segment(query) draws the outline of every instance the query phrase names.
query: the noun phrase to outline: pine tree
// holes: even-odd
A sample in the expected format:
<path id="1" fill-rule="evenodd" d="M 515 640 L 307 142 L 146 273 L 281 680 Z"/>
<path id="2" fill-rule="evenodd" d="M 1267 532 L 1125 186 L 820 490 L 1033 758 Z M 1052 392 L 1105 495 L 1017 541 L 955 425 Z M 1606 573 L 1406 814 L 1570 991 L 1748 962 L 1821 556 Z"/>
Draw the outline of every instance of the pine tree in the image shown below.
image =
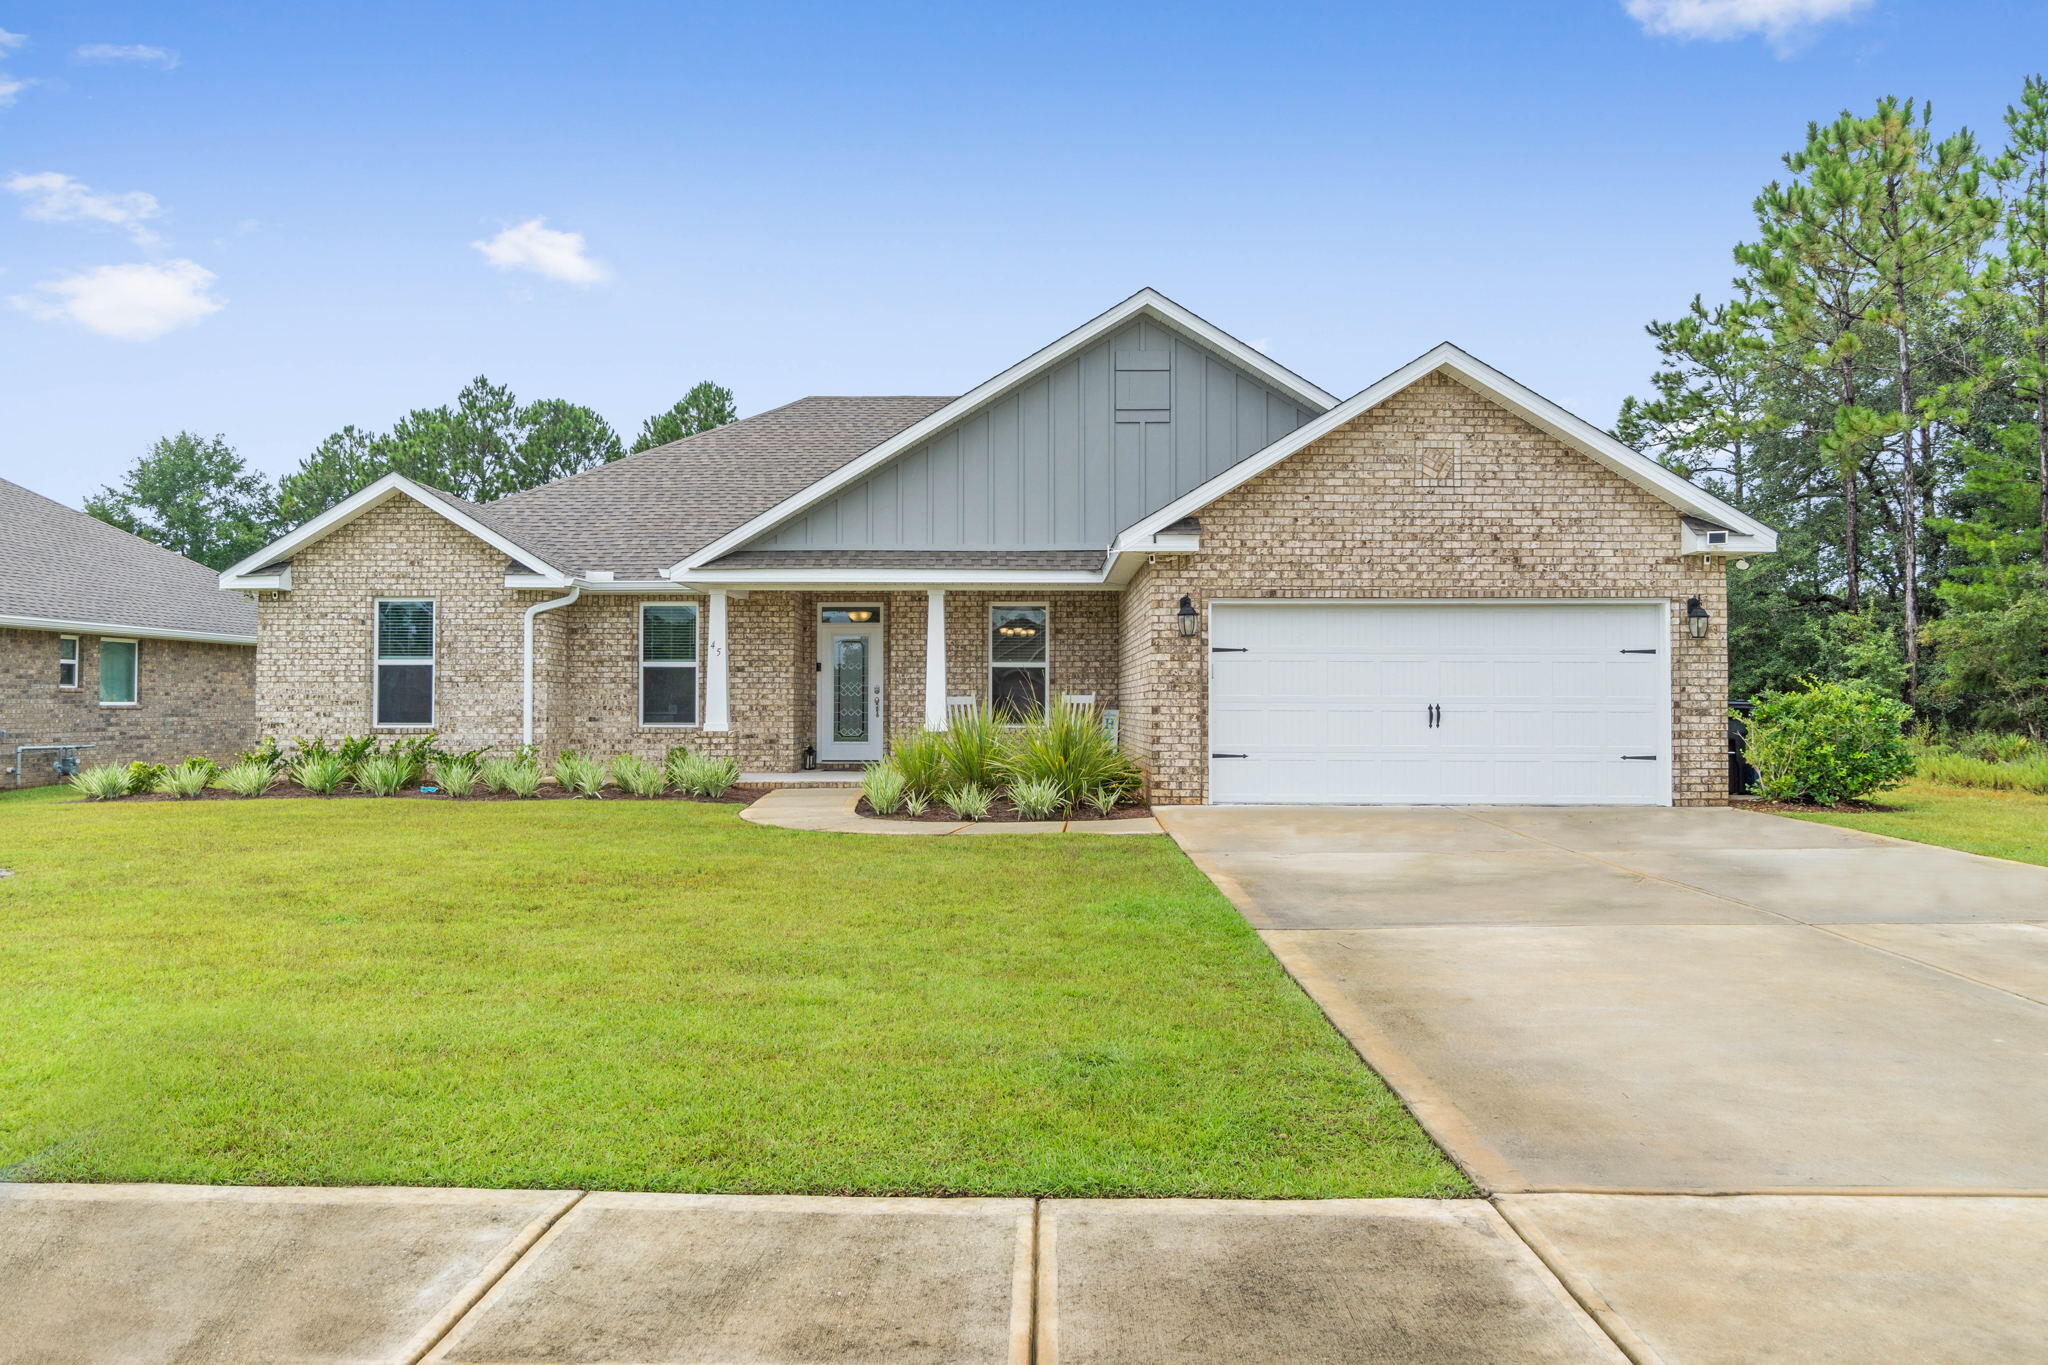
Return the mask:
<path id="1" fill-rule="evenodd" d="M 2013 185 L 2002 224 L 2002 251 L 1989 264 L 1981 288 L 2010 323 L 2009 347 L 1986 356 L 1987 378 L 2007 381 L 2030 411 L 2030 431 L 2016 426 L 2001 434 L 2007 450 L 2031 443 L 2041 531 L 2039 557 L 2044 573 L 2048 573 L 2048 81 L 2037 75 L 2027 78 L 2019 105 L 2008 107 L 2004 116 L 2011 140 L 1998 172 Z"/>
<path id="2" fill-rule="evenodd" d="M 694 385 L 685 396 L 668 409 L 646 419 L 632 447 L 634 453 L 686 438 L 731 422 L 737 417 L 732 391 L 706 379 Z"/>

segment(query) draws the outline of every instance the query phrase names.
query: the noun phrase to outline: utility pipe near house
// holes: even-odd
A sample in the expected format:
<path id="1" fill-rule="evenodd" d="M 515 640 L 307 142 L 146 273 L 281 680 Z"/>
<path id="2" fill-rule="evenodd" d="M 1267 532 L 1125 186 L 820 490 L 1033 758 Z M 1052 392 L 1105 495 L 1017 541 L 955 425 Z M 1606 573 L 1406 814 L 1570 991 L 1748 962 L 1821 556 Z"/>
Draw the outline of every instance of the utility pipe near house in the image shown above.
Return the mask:
<path id="1" fill-rule="evenodd" d="M 523 685 L 522 708 L 522 744 L 530 747 L 534 741 L 534 635 L 535 619 L 540 613 L 571 605 L 580 598 L 581 586 L 572 588 L 566 596 L 536 603 L 525 610 L 523 618 Z"/>

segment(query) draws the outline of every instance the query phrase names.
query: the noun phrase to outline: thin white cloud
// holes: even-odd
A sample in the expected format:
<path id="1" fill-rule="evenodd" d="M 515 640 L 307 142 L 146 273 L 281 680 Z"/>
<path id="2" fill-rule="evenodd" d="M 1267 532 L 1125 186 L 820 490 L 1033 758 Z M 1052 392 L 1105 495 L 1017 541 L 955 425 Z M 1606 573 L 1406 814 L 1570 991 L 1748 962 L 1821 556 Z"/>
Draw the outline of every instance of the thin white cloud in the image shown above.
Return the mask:
<path id="1" fill-rule="evenodd" d="M 180 259 L 156 264 L 130 264 L 98 267 L 41 284 L 36 295 L 15 295 L 9 302 L 41 320 L 69 322 L 110 338 L 131 341 L 150 341 L 172 330 L 197 322 L 224 307 L 222 301 L 209 292 L 216 275 L 191 260 Z"/>
<path id="2" fill-rule="evenodd" d="M 1870 6 L 1875 0 L 1624 0 L 1626 11 L 1651 35 L 1718 41 L 1763 35 L 1782 53 L 1817 26 L 1850 17 Z"/>
<path id="3" fill-rule="evenodd" d="M 0 54 L 4 54 L 19 48 L 27 42 L 25 35 L 11 32 L 0 28 Z"/>
<path id="4" fill-rule="evenodd" d="M 75 60 L 93 63 L 115 63 L 128 62 L 158 66 L 166 70 L 176 67 L 180 61 L 180 55 L 175 51 L 152 45 L 95 43 L 83 45 L 75 49 L 72 55 Z"/>
<path id="5" fill-rule="evenodd" d="M 31 80 L 11 77 L 6 72 L 0 72 L 0 109 L 11 107 L 17 100 L 19 93 L 33 83 Z"/>
<path id="6" fill-rule="evenodd" d="M 161 215 L 162 208 L 154 196 L 146 192 L 102 193 L 61 172 L 43 172 L 31 174 L 17 174 L 4 181 L 4 188 L 23 199 L 22 217 L 48 223 L 95 222 L 123 228 L 138 245 L 153 245 L 159 238 L 144 223 Z"/>
<path id="7" fill-rule="evenodd" d="M 491 266 L 503 270 L 525 271 L 567 283 L 589 285 L 608 279 L 610 272 L 604 265 L 590 258 L 582 234 L 545 228 L 543 218 L 537 217 L 505 229 L 489 239 L 471 243 Z"/>

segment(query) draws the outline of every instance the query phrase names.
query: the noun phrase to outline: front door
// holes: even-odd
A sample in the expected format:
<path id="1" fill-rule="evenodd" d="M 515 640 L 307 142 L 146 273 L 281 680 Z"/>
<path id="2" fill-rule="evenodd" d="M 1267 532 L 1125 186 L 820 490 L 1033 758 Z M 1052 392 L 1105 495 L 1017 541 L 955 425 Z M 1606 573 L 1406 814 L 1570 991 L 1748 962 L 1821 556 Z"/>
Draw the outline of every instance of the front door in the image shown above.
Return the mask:
<path id="1" fill-rule="evenodd" d="M 822 762 L 867 762 L 879 760 L 883 754 L 883 629 L 879 619 L 860 621 L 834 621 L 827 619 L 818 627 L 817 755 Z M 826 617 L 867 612 L 877 619 L 879 610 L 864 609 L 827 609 Z"/>

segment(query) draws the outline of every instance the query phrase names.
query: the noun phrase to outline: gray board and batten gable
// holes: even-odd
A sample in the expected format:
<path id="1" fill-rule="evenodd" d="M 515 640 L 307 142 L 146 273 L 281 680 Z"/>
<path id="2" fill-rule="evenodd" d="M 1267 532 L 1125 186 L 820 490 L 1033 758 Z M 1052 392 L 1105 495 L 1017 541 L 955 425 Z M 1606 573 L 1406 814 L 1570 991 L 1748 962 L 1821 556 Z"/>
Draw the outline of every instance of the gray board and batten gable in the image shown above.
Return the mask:
<path id="1" fill-rule="evenodd" d="M 952 549 L 1100 550 L 1125 528 L 1320 414 L 1202 344 L 1151 317 L 1138 318 L 975 411 L 852 484 L 747 543 L 746 550 Z"/>

